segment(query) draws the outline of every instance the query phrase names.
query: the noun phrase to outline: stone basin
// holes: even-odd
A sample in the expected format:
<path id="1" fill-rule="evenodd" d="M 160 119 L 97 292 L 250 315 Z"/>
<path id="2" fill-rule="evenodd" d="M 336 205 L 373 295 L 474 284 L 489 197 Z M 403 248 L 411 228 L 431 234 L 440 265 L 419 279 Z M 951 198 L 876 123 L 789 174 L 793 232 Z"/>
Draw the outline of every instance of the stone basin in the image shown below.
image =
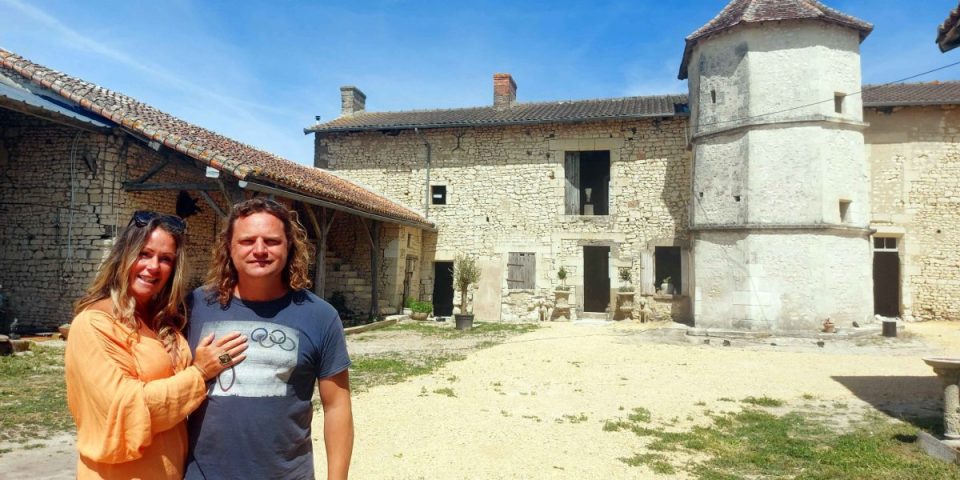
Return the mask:
<path id="1" fill-rule="evenodd" d="M 933 368 L 946 369 L 960 369 L 960 358 L 944 357 L 927 357 L 922 360 Z"/>

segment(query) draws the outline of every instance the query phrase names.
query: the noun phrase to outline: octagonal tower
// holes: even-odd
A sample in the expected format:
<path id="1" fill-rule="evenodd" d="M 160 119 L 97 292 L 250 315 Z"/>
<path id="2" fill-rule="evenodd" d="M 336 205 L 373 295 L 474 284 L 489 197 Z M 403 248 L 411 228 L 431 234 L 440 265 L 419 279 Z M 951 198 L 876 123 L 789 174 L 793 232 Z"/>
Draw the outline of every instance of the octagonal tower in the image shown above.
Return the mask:
<path id="1" fill-rule="evenodd" d="M 690 141 L 693 152 L 691 219 L 693 281 L 691 287 L 695 323 L 698 327 L 807 332 L 817 328 L 829 317 L 840 326 L 872 318 L 872 276 L 869 222 L 869 166 L 864 152 L 859 45 L 872 29 L 872 25 L 810 0 L 733 0 L 713 19 L 687 38 L 679 79 L 689 79 Z"/>

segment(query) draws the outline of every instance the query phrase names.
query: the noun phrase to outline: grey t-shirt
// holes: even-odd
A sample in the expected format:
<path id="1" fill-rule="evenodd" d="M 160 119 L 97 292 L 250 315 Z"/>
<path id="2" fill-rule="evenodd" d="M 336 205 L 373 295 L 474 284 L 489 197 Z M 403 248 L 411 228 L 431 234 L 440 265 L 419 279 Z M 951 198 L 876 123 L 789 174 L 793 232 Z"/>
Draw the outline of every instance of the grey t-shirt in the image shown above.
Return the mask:
<path id="1" fill-rule="evenodd" d="M 311 433 L 312 408 L 311 399 L 317 380 L 338 374 L 350 366 L 342 325 L 336 310 L 323 300 L 306 290 L 295 291 L 273 301 L 252 302 L 234 298 L 224 309 L 209 291 L 202 288 L 193 291 L 188 300 L 190 307 L 188 339 L 192 351 L 201 339 L 212 331 L 218 336 L 237 330 L 248 337 L 247 359 L 208 383 L 208 399 L 188 418 L 189 448 L 185 479 L 218 479 L 257 478 L 314 479 Z"/>

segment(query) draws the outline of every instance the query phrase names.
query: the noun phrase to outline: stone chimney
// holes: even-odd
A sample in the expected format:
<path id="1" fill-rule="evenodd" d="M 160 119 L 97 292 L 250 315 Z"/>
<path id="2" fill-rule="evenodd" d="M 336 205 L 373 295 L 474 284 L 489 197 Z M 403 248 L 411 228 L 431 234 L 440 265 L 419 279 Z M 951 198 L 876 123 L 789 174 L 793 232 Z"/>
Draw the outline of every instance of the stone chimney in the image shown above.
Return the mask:
<path id="1" fill-rule="evenodd" d="M 495 73 L 493 77 L 494 89 L 494 108 L 499 110 L 508 108 L 516 102 L 516 96 L 517 86 L 510 74 L 506 73 Z"/>
<path id="2" fill-rule="evenodd" d="M 341 94 L 341 116 L 349 116 L 355 113 L 362 112 L 365 110 L 365 101 L 366 97 L 364 93 L 356 87 L 347 85 L 340 88 Z"/>

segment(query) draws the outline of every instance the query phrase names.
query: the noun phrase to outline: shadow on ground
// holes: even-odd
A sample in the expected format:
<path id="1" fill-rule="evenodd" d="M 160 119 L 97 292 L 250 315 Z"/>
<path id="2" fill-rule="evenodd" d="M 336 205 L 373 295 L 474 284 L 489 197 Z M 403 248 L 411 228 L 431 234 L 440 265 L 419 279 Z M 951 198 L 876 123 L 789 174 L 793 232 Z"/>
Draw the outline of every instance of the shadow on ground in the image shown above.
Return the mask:
<path id="1" fill-rule="evenodd" d="M 921 429 L 935 433 L 942 430 L 942 388 L 938 377 L 927 376 L 833 376 L 831 378 L 847 388 L 850 392 L 882 413 L 908 422 Z"/>

